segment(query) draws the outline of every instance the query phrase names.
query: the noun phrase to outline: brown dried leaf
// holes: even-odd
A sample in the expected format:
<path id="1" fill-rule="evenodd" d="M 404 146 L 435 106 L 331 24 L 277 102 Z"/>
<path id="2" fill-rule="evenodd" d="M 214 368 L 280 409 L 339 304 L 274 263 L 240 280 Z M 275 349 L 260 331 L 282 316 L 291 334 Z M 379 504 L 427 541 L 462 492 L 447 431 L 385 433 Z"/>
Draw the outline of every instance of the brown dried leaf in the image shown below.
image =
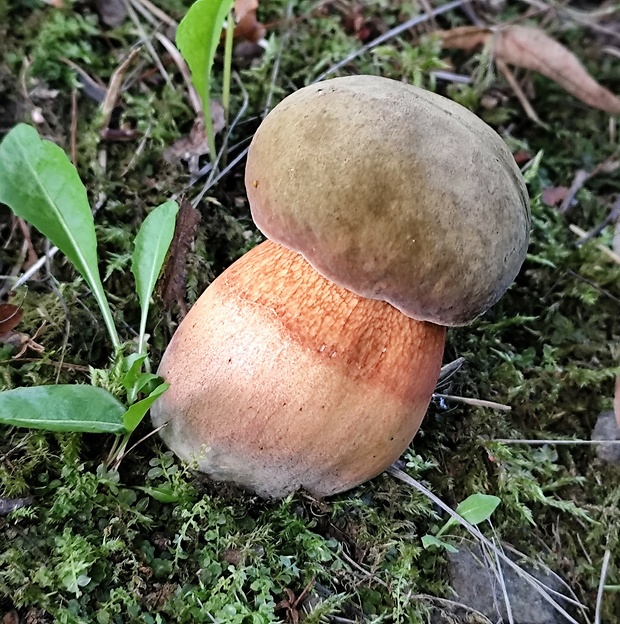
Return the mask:
<path id="1" fill-rule="evenodd" d="M 534 27 L 511 25 L 494 32 L 490 29 L 470 26 L 438 32 L 444 47 L 471 50 L 486 44 L 492 45 L 494 57 L 508 64 L 533 70 L 553 80 L 568 92 L 590 106 L 614 114 L 620 114 L 620 99 L 592 78 L 576 56 L 564 46 L 550 37 L 542 30 Z"/>
<path id="2" fill-rule="evenodd" d="M 517 25 L 512 25 L 500 31 L 494 41 L 494 54 L 507 63 L 534 70 L 553 80 L 570 93 L 590 106 L 614 114 L 620 114 L 620 99 L 592 78 L 575 55 L 540 29 Z"/>
<path id="3" fill-rule="evenodd" d="M 157 285 L 158 292 L 166 308 L 170 308 L 173 303 L 177 303 L 181 312 L 180 317 L 185 316 L 186 312 L 185 304 L 187 255 L 193 243 L 200 219 L 200 213 L 185 197 L 179 201 L 179 213 L 177 218 L 174 236 L 170 248 L 162 273 Z"/>
<path id="4" fill-rule="evenodd" d="M 618 376 L 616 380 L 615 389 L 614 401 L 613 403 L 615 416 L 619 427 L 620 427 L 620 376 Z"/>
<path id="5" fill-rule="evenodd" d="M 469 51 L 486 44 L 489 40 L 492 33 L 490 29 L 485 27 L 469 26 L 463 26 L 448 30 L 440 31 L 436 33 L 441 39 L 444 48 L 454 48 Z"/>
<path id="6" fill-rule="evenodd" d="M 552 186 L 543 189 L 541 195 L 544 203 L 549 206 L 556 206 L 562 202 L 566 196 L 569 190 L 568 187 L 562 186 L 556 187 Z"/>
<path id="7" fill-rule="evenodd" d="M 244 39 L 256 43 L 265 36 L 266 32 L 265 26 L 257 21 L 256 12 L 258 8 L 258 0 L 235 0 L 235 18 L 236 24 L 234 32 L 235 38 Z"/>
<path id="8" fill-rule="evenodd" d="M 190 170 L 197 168 L 197 158 L 209 152 L 208 140 L 207 140 L 203 114 L 199 114 L 196 118 L 188 136 L 181 138 L 174 142 L 172 146 L 165 150 L 163 157 L 166 162 L 172 163 L 184 160 L 190 162 Z M 219 134 L 226 126 L 223 106 L 217 100 L 211 100 L 211 114 L 213 130 L 215 135 Z M 193 162 L 195 166 L 191 164 Z"/>
<path id="9" fill-rule="evenodd" d="M 236 21 L 241 22 L 248 14 L 253 13 L 256 19 L 256 12 L 258 8 L 258 0 L 235 0 L 234 8 Z"/>
<path id="10" fill-rule="evenodd" d="M 12 304 L 4 303 L 0 305 L 0 337 L 10 333 L 16 328 L 23 316 L 23 310 L 17 306 Z"/>

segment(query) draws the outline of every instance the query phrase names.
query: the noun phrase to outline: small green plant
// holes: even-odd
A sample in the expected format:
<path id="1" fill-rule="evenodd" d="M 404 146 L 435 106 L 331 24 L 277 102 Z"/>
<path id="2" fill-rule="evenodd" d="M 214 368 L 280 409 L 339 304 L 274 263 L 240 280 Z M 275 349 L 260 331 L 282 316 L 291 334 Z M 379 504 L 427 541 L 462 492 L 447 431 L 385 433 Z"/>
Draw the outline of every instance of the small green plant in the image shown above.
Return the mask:
<path id="1" fill-rule="evenodd" d="M 50 141 L 42 140 L 35 129 L 25 124 L 20 124 L 8 133 L 0 145 L 0 201 L 10 207 L 16 215 L 32 224 L 67 256 L 88 285 L 100 309 L 114 349 L 113 363 L 108 371 L 91 371 L 93 385 L 61 385 L 22 387 L 0 393 L 0 423 L 51 430 L 122 434 L 112 454 L 117 458 L 121 456 L 130 434 L 138 425 L 154 401 L 168 386 L 151 373 L 146 348 L 146 328 L 150 299 L 173 236 L 178 207 L 175 201 L 168 201 L 153 210 L 145 220 L 135 239 L 135 246 L 131 259 L 141 311 L 137 352 L 124 355 L 125 346 L 121 343 L 99 273 L 95 227 L 85 188 L 76 170 L 62 149 Z"/>
<path id="2" fill-rule="evenodd" d="M 211 113 L 210 97 L 211 93 L 211 71 L 225 20 L 228 18 L 225 49 L 223 84 L 223 103 L 225 119 L 228 117 L 230 90 L 230 80 L 232 61 L 232 39 L 235 21 L 230 17 L 234 0 L 197 0 L 190 8 L 177 29 L 176 42 L 191 71 L 193 83 L 200 97 L 203 107 L 205 127 L 211 162 L 215 165 L 216 155 L 215 141 Z"/>
<path id="3" fill-rule="evenodd" d="M 501 501 L 498 497 L 494 496 L 477 493 L 470 496 L 460 503 L 456 509 L 456 513 L 472 525 L 477 525 L 489 519 Z M 456 553 L 457 549 L 453 546 L 440 538 L 452 527 L 459 523 L 454 517 L 450 517 L 443 526 L 439 529 L 435 535 L 426 534 L 422 539 L 422 544 L 424 548 L 436 547 L 443 548 L 449 552 Z"/>

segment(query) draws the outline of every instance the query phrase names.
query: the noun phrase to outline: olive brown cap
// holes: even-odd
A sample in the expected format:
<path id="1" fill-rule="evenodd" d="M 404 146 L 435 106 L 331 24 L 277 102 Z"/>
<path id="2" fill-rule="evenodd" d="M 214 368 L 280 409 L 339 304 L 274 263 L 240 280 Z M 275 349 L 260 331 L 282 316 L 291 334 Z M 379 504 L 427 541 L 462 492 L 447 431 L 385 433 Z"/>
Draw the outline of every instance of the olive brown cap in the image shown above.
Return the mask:
<path id="1" fill-rule="evenodd" d="M 363 297 L 385 300 L 410 317 L 449 326 L 467 324 L 495 303 L 514 280 L 526 255 L 531 217 L 525 184 L 510 152 L 497 133 L 466 108 L 441 96 L 397 81 L 374 76 L 353 76 L 329 80 L 300 89 L 281 102 L 263 121 L 250 146 L 245 181 L 256 226 L 269 238 L 303 255 L 321 275 Z"/>

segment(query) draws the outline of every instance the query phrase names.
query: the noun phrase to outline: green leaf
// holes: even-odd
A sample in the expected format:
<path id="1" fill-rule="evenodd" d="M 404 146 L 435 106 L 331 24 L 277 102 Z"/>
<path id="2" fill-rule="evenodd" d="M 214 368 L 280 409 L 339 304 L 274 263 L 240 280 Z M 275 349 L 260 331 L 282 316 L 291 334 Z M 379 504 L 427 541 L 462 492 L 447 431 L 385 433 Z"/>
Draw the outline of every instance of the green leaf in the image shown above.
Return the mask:
<path id="1" fill-rule="evenodd" d="M 147 354 L 133 353 L 126 357 L 123 363 L 123 367 L 126 372 L 122 379 L 121 383 L 124 389 L 129 393 L 135 385 L 136 382 L 141 373 L 141 368 L 147 357 Z"/>
<path id="2" fill-rule="evenodd" d="M 434 536 L 428 534 L 422 537 L 422 542 L 423 548 L 427 549 L 433 547 L 438 548 L 442 548 L 449 552 L 453 553 L 457 553 L 458 551 L 455 547 L 445 541 L 441 540 Z"/>
<path id="3" fill-rule="evenodd" d="M 153 390 L 149 396 L 134 404 L 129 407 L 123 416 L 123 421 L 126 431 L 131 432 L 137 427 L 142 420 L 149 409 L 158 397 L 166 390 L 167 390 L 170 384 L 166 383 L 162 383 Z"/>
<path id="4" fill-rule="evenodd" d="M 126 407 L 111 394 L 100 388 L 87 385 L 54 385 L 44 386 L 26 387 L 0 392 L 0 422 L 9 425 L 66 432 L 124 433 L 123 417 Z"/>
<path id="5" fill-rule="evenodd" d="M 156 487 L 146 486 L 138 486 L 138 488 L 148 494 L 156 500 L 163 503 L 173 503 L 178 502 L 179 496 L 175 494 L 172 488 L 167 486 L 160 486 Z"/>
<path id="6" fill-rule="evenodd" d="M 141 316 L 138 351 L 142 353 L 144 349 L 144 339 L 150 299 L 160 273 L 174 234 L 176 219 L 179 208 L 175 201 L 168 201 L 154 209 L 145 219 L 134 241 L 135 248 L 132 257 L 132 271 L 135 276 L 137 291 L 141 307 Z"/>
<path id="7" fill-rule="evenodd" d="M 193 83 L 202 101 L 204 114 L 206 131 L 209 142 L 210 158 L 215 159 L 215 152 L 210 107 L 211 72 L 215 55 L 219 42 L 224 22 L 233 5 L 234 0 L 197 0 L 191 7 L 177 28 L 176 42 L 179 49 L 190 69 Z"/>
<path id="8" fill-rule="evenodd" d="M 473 494 L 459 504 L 456 511 L 459 515 L 471 524 L 476 525 L 488 519 L 499 505 L 501 501 L 498 497 L 490 495 L 480 494 Z M 455 518 L 450 518 L 438 533 L 439 536 L 444 533 L 450 527 L 459 522 Z"/>
<path id="9" fill-rule="evenodd" d="M 101 310 L 109 333 L 115 348 L 120 348 L 120 343 L 98 271 L 97 244 L 93 218 L 84 186 L 76 170 L 62 149 L 50 141 L 42 140 L 34 128 L 25 124 L 19 124 L 8 133 L 0 145 L 0 202 L 8 205 L 16 215 L 26 220 L 34 226 L 66 255 L 88 284 Z"/>

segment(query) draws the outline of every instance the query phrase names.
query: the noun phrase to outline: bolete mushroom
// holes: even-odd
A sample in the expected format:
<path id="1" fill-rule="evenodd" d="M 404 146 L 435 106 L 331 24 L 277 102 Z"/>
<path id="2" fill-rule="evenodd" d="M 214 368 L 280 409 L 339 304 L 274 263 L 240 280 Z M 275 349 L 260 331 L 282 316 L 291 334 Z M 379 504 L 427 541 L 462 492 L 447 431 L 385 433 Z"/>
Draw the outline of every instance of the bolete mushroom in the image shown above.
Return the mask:
<path id="1" fill-rule="evenodd" d="M 254 220 L 270 241 L 260 244 L 226 270 L 207 289 L 178 328 L 162 360 L 159 372 L 171 385 L 150 411 L 168 447 L 214 478 L 235 482 L 267 497 L 281 497 L 302 486 L 319 497 L 346 490 L 380 473 L 402 453 L 417 431 L 429 403 L 439 373 L 446 325 L 466 324 L 496 302 L 515 277 L 526 253 L 530 220 L 527 193 L 512 156 L 497 134 L 466 109 L 440 96 L 391 80 L 366 75 L 330 80 L 307 87 L 284 99 L 264 120 L 251 143 L 246 170 L 246 187 Z"/>

